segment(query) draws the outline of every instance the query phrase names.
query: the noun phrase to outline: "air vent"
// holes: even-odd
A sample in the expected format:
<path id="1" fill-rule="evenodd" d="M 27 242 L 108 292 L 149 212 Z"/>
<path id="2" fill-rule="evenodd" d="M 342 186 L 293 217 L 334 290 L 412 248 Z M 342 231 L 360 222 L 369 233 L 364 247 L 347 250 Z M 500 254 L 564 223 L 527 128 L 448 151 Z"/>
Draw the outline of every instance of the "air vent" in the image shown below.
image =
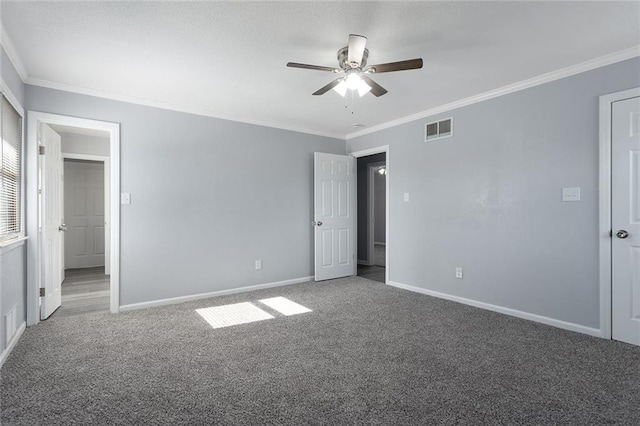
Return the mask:
<path id="1" fill-rule="evenodd" d="M 438 121 L 425 124 L 425 141 L 431 141 L 444 138 L 451 137 L 453 134 L 452 122 L 452 118 L 449 118 Z"/>

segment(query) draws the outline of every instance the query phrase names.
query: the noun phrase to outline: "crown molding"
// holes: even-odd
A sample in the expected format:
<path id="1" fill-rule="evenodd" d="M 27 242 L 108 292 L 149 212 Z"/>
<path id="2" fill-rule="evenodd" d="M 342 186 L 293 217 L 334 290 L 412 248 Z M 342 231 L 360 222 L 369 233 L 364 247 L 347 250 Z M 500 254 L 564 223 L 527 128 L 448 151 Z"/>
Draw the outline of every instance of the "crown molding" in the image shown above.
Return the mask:
<path id="1" fill-rule="evenodd" d="M 630 48 L 544 74 L 506 86 L 446 104 L 427 110 L 377 125 L 357 132 L 353 132 L 346 135 L 344 139 L 348 140 L 418 120 L 501 96 L 533 87 L 564 78 L 636 57 L 640 56 L 640 45 Z"/>
<path id="2" fill-rule="evenodd" d="M 2 30 L 2 43 L 9 57 L 25 84 L 124 102 L 197 115 L 290 131 L 343 140 L 348 140 L 411 122 L 505 95 L 592 70 L 601 67 L 640 56 L 640 46 L 637 46 L 567 67 L 499 88 L 423 111 L 367 128 L 357 132 L 342 134 L 320 131 L 316 129 L 311 129 L 222 114 L 202 108 L 192 107 L 92 89 L 28 77 L 25 69 L 3 28 Z"/>
<path id="3" fill-rule="evenodd" d="M 21 117 L 24 117 L 24 108 L 15 95 L 11 90 L 2 77 L 0 77 L 0 91 L 6 98 L 13 107 L 14 107 Z"/>
<path id="4" fill-rule="evenodd" d="M 0 27 L 0 44 L 4 49 L 6 53 L 21 79 L 24 84 L 28 78 L 28 73 L 20 57 L 17 52 L 13 43 L 3 27 Z"/>
<path id="5" fill-rule="evenodd" d="M 168 110 L 237 122 L 295 132 L 337 139 L 344 141 L 345 139 L 344 134 L 339 134 L 327 132 L 323 132 L 318 130 L 286 125 L 279 123 L 269 122 L 222 114 L 202 108 L 192 107 L 166 102 L 159 101 L 87 88 L 39 79 L 28 77 L 25 83 L 31 85 L 101 98 Z"/>

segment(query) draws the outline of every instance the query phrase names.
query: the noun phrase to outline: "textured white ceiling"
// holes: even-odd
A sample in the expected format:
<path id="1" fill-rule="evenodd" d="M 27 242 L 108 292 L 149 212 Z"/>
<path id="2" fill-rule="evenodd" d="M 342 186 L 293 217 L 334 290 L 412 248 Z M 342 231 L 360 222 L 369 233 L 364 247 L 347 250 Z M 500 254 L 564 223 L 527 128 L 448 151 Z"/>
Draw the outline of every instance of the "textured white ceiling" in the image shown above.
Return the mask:
<path id="1" fill-rule="evenodd" d="M 1 2 L 2 24 L 28 74 L 28 82 L 92 92 L 221 117 L 317 133 L 344 136 L 355 131 L 353 123 L 374 126 L 599 57 L 640 45 L 640 2 L 192 2 Z M 379 99 L 369 94 L 354 101 L 354 109 L 344 107 L 344 99 L 332 91 L 318 98 L 310 94 L 336 77 L 329 73 L 287 68 L 286 61 L 336 66 L 336 51 L 346 44 L 349 32 L 368 36 L 369 64 L 423 57 L 424 69 L 377 75 L 373 78 L 390 92 Z"/>

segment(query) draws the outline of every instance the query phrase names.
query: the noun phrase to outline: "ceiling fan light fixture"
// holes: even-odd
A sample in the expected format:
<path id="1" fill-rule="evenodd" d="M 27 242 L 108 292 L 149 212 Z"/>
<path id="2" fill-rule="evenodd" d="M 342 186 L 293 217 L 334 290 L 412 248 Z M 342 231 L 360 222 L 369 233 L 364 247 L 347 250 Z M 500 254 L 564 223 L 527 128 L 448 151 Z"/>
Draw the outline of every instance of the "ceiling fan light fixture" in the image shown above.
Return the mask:
<path id="1" fill-rule="evenodd" d="M 287 67 L 324 71 L 329 71 L 333 73 L 345 73 L 344 77 L 335 79 L 311 94 L 315 96 L 324 94 L 333 88 L 338 93 L 345 98 L 347 90 L 357 91 L 360 97 L 370 92 L 377 98 L 389 92 L 369 77 L 370 74 L 386 73 L 399 71 L 421 69 L 424 61 L 420 58 L 366 66 L 370 51 L 366 48 L 367 38 L 361 35 L 350 34 L 348 45 L 338 50 L 337 57 L 339 68 L 306 64 L 294 62 L 288 62 Z"/>
<path id="2" fill-rule="evenodd" d="M 367 93 L 371 90 L 371 88 L 367 83 L 362 80 L 360 80 L 357 90 L 360 97 L 364 96 Z"/>
<path id="3" fill-rule="evenodd" d="M 351 72 L 347 74 L 346 79 L 346 84 L 348 89 L 353 90 L 357 90 L 362 82 L 362 80 L 360 77 L 359 73 L 355 72 Z"/>
<path id="4" fill-rule="evenodd" d="M 343 78 L 333 89 L 334 90 L 343 97 L 347 96 L 346 95 L 347 89 L 348 89 L 347 84 Z"/>

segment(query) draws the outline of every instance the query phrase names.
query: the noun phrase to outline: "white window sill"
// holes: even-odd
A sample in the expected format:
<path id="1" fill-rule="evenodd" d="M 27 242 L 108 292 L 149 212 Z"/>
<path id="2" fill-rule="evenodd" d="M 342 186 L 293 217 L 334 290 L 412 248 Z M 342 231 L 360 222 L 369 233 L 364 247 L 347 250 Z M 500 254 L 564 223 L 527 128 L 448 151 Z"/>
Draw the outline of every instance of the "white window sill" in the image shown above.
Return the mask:
<path id="1" fill-rule="evenodd" d="M 0 255 L 19 247 L 23 246 L 28 238 L 27 236 L 22 236 L 9 240 L 0 242 Z"/>

